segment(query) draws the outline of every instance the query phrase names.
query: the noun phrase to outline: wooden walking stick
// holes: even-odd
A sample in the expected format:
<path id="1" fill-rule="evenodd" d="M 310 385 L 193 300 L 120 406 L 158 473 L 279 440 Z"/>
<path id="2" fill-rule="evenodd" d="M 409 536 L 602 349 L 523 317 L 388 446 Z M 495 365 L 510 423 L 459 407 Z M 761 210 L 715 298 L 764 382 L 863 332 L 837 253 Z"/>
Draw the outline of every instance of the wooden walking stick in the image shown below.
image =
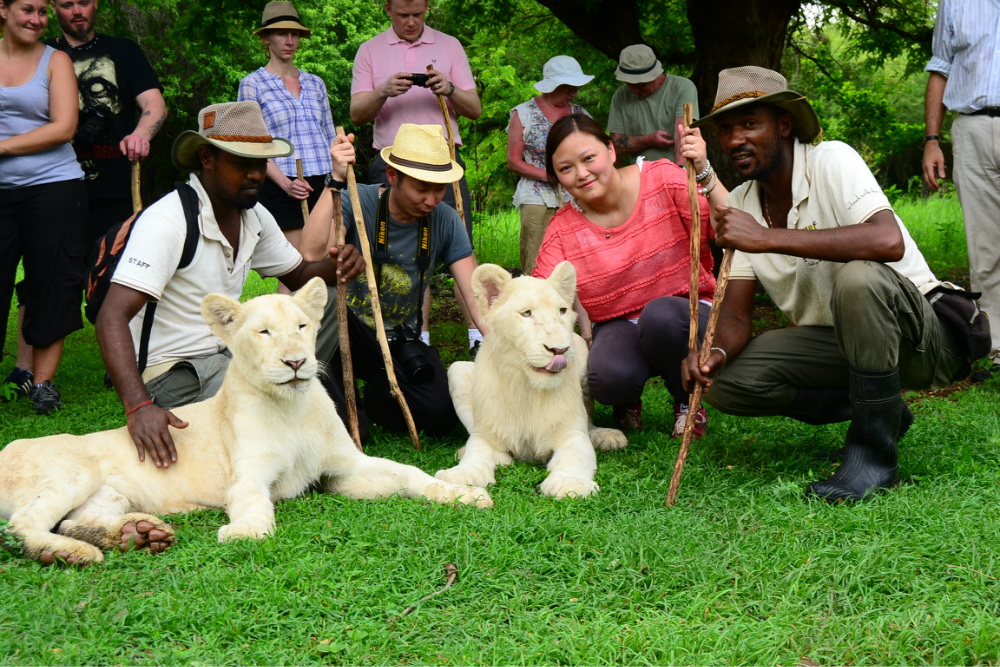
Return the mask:
<path id="1" fill-rule="evenodd" d="M 141 210 L 142 206 L 140 186 L 140 165 L 138 160 L 131 165 L 131 189 L 133 208 L 133 212 L 137 213 Z"/>
<path id="2" fill-rule="evenodd" d="M 360 244 L 366 264 L 366 275 L 369 291 L 373 317 L 376 327 L 376 335 L 381 348 L 391 392 L 399 404 L 404 416 L 413 446 L 420 452 L 422 449 L 412 415 L 397 382 L 382 316 L 370 248 L 353 167 L 347 170 L 347 182 Z"/>
<path id="3" fill-rule="evenodd" d="M 346 296 L 346 285 L 338 283 L 337 296 L 337 309 L 339 344 L 342 363 L 343 377 L 349 420 L 350 432 L 359 451 L 363 451 L 359 428 L 352 359 L 350 347 L 349 333 L 347 324 L 348 318 Z M 346 242 L 346 231 L 344 225 L 340 191 L 332 188 L 334 230 L 335 236 L 334 243 L 340 249 Z M 345 136 L 343 126 L 336 126 L 337 136 Z"/>
<path id="4" fill-rule="evenodd" d="M 305 182 L 302 159 L 296 159 L 297 180 Z M 301 205 L 304 222 L 308 221 L 309 213 L 309 209 L 308 198 L 301 200 Z"/>
<path id="5" fill-rule="evenodd" d="M 443 115 L 444 124 L 447 129 L 450 154 L 452 160 L 456 162 L 456 155 L 455 134 L 452 125 L 450 116 L 445 98 L 442 94 L 437 94 L 437 98 Z M 460 185 L 460 180 L 453 183 L 456 205 L 456 211 L 461 219 L 464 221 L 464 209 Z M 433 66 L 428 64 L 427 69 L 429 71 L 433 70 Z"/>
<path id="6" fill-rule="evenodd" d="M 699 311 L 698 304 L 701 240 L 701 225 L 696 176 L 696 168 L 692 159 L 687 159 L 685 165 L 691 214 L 690 265 L 690 296 L 689 352 L 698 352 L 698 337 Z M 680 481 L 693 436 L 693 432 L 701 405 L 702 387 L 697 381 L 689 400 L 689 406 L 682 441 L 671 480 L 665 506 L 672 506 L 675 502 Z M 716 287 L 707 327 L 699 355 L 699 365 L 704 364 L 710 353 L 719 311 L 726 289 L 733 253 L 732 249 L 726 249 Z M 693 120 L 693 104 L 685 103 L 684 108 L 684 125 L 689 128 Z"/>

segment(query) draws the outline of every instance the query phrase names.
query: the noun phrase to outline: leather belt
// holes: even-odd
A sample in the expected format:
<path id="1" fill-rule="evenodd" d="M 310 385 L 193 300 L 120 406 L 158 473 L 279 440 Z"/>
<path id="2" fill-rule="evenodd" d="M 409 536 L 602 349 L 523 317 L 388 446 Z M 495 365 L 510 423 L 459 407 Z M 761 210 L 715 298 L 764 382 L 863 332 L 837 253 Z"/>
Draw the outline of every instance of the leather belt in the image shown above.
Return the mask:
<path id="1" fill-rule="evenodd" d="M 976 116 L 981 115 L 990 116 L 988 117 L 995 118 L 1000 117 L 1000 107 L 992 107 L 978 110 L 964 115 Z"/>

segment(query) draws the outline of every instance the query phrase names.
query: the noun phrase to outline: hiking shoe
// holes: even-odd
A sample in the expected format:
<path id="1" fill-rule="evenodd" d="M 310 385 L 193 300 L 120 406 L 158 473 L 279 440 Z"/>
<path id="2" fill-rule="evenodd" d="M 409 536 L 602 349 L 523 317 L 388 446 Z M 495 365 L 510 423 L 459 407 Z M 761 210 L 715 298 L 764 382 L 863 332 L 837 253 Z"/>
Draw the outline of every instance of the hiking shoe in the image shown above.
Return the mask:
<path id="1" fill-rule="evenodd" d="M 976 371 L 970 374 L 969 379 L 971 383 L 978 384 L 983 383 L 991 379 L 995 375 L 997 374 L 998 364 L 994 364 L 987 369 Z"/>
<path id="2" fill-rule="evenodd" d="M 46 416 L 50 415 L 55 411 L 63 407 L 60 394 L 56 386 L 50 381 L 47 380 L 42 383 L 34 385 L 31 391 L 31 398 L 33 406 L 37 413 Z"/>
<path id="3" fill-rule="evenodd" d="M 29 396 L 32 390 L 34 377 L 32 371 L 14 367 L 3 383 L 4 385 L 11 384 L 15 385 L 14 387 L 12 400 Z"/>
<path id="4" fill-rule="evenodd" d="M 613 419 L 616 427 L 620 430 L 640 430 L 644 427 L 641 415 L 642 409 L 642 402 L 640 398 L 634 403 L 630 405 L 617 405 L 613 406 Z"/>
<path id="5" fill-rule="evenodd" d="M 679 402 L 675 402 L 674 409 L 675 425 L 671 437 L 676 438 L 683 437 L 685 427 L 689 410 L 688 404 L 683 404 Z M 700 407 L 696 415 L 695 422 L 693 429 L 693 439 L 699 439 L 703 436 L 707 426 L 707 414 L 704 407 Z"/>
<path id="6" fill-rule="evenodd" d="M 470 360 L 474 362 L 480 350 L 481 342 L 477 340 L 471 348 L 469 352 L 470 356 Z"/>
<path id="7" fill-rule="evenodd" d="M 114 385 L 112 380 L 108 372 L 105 372 L 103 378 L 103 386 L 107 389 L 113 389 Z"/>

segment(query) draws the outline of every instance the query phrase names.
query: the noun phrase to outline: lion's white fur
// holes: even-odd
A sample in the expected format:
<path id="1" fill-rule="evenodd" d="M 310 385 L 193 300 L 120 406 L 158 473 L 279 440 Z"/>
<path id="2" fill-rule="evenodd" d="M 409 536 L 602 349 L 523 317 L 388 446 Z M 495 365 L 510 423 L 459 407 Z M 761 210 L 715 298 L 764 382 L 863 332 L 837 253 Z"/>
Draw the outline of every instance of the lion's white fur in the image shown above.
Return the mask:
<path id="1" fill-rule="evenodd" d="M 219 393 L 207 401 L 175 409 L 176 416 L 190 424 L 185 429 L 171 429 L 179 461 L 162 470 L 150 462 L 140 463 L 127 427 L 83 436 L 61 435 L 11 442 L 0 454 L 0 514 L 24 541 L 25 554 L 36 559 L 44 552 L 62 552 L 86 562 L 102 560 L 101 550 L 119 545 L 123 524 L 146 520 L 173 536 L 172 529 L 152 514 L 169 514 L 207 507 L 225 507 L 231 522 L 218 530 L 219 541 L 241 537 L 260 538 L 274 533 L 274 501 L 299 495 L 317 481 L 324 490 L 355 498 L 422 497 L 445 503 L 457 500 L 482 507 L 493 505 L 485 490 L 442 482 L 415 468 L 358 452 L 317 376 L 319 366 L 314 353 L 317 332 L 327 297 L 327 287 L 316 277 L 293 296 L 265 295 L 242 304 L 214 293 L 203 300 L 202 313 L 214 333 L 224 340 L 234 355 Z M 63 517 L 57 534 L 50 531 Z M 287 363 L 302 362 L 297 371 Z"/>
<path id="2" fill-rule="evenodd" d="M 627 441 L 619 430 L 593 428 L 586 411 L 582 387 L 587 364 L 588 347 L 583 339 L 572 331 L 577 318 L 572 308 L 576 290 L 576 274 L 570 262 L 562 262 L 547 280 L 524 276 L 513 279 L 503 268 L 488 264 L 478 267 L 472 276 L 473 291 L 489 329 L 475 362 L 455 362 L 449 370 L 449 387 L 457 413 L 471 435 L 456 467 L 437 472 L 436 477 L 450 482 L 480 486 L 495 483 L 495 466 L 509 464 L 513 459 L 546 462 L 550 474 L 539 487 L 544 494 L 560 498 L 570 495 L 584 497 L 597 490 L 595 447 L 604 450 L 626 447 Z M 547 368 L 558 352 L 567 358 L 564 370 L 553 373 L 537 370 Z"/>

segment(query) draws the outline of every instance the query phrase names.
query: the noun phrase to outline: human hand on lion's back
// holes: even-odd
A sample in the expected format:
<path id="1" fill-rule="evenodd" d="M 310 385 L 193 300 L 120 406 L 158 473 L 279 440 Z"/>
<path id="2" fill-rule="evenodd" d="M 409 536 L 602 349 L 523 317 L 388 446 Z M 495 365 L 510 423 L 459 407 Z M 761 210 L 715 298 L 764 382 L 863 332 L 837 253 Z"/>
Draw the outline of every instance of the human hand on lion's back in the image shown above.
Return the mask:
<path id="1" fill-rule="evenodd" d="M 186 428 L 189 423 L 179 419 L 169 411 L 150 403 L 127 416 L 127 425 L 128 431 L 136 447 L 140 462 L 144 462 L 147 451 L 156 467 L 169 468 L 171 462 L 177 463 L 176 448 L 169 431 L 169 426 L 176 428 Z"/>

